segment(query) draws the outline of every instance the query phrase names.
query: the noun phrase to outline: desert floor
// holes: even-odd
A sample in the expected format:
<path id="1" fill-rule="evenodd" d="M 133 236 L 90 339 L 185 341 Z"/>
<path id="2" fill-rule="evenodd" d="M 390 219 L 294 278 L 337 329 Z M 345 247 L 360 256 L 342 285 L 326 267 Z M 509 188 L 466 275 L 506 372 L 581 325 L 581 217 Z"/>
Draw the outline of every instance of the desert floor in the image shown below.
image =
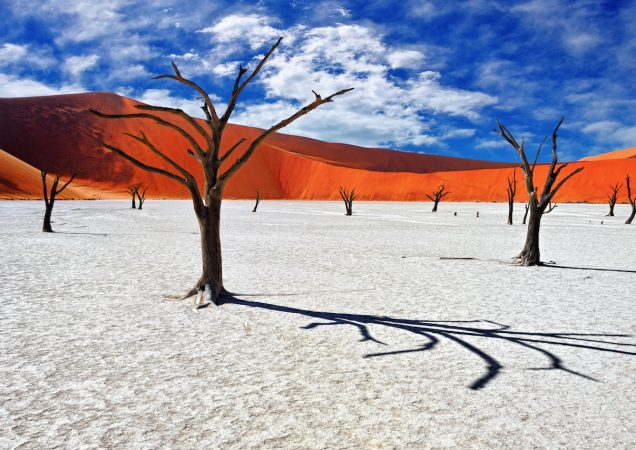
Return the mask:
<path id="1" fill-rule="evenodd" d="M 226 287 L 237 294 L 225 305 L 193 311 L 191 301 L 175 301 L 198 279 L 200 250 L 197 224 L 189 201 L 147 201 L 143 211 L 131 210 L 125 201 L 59 201 L 53 212 L 54 235 L 40 232 L 43 202 L 0 202 L 0 448 L 558 448 L 635 449 L 636 443 L 636 225 L 623 225 L 628 206 L 617 205 L 617 218 L 605 217 L 607 206 L 563 204 L 542 219 L 542 258 L 561 267 L 519 268 L 508 263 L 523 245 L 525 226 L 505 226 L 507 204 L 443 203 L 434 215 L 426 203 L 354 203 L 354 217 L 344 217 L 342 202 L 262 201 L 257 213 L 251 213 L 252 201 L 225 201 L 223 209 L 223 244 Z M 518 204 L 515 219 L 520 223 L 524 205 Z"/>

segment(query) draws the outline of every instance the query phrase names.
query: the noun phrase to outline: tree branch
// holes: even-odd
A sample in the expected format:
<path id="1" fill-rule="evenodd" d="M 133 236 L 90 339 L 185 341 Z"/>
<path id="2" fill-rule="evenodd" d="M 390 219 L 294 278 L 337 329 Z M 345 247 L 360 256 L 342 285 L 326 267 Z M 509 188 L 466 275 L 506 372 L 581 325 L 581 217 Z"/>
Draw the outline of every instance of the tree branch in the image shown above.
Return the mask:
<path id="1" fill-rule="evenodd" d="M 187 180 L 194 177 L 192 175 L 172 159 L 158 149 L 152 144 L 144 133 L 140 131 L 141 136 L 137 136 L 130 133 L 125 132 L 124 134 L 139 142 L 143 144 L 159 157 L 181 173 L 184 177 Z"/>
<path id="2" fill-rule="evenodd" d="M 172 173 L 157 167 L 151 166 L 144 163 L 129 155 L 123 151 L 116 147 L 104 143 L 104 147 L 118 154 L 138 167 L 148 171 L 162 175 L 175 180 L 182 184 L 187 186 L 188 184 L 186 180 Z"/>
<path id="3" fill-rule="evenodd" d="M 349 88 L 337 92 L 323 99 L 318 98 L 292 115 L 271 127 L 254 140 L 240 158 L 238 158 L 228 170 L 219 177 L 217 183 L 225 183 L 238 169 L 244 165 L 261 142 L 271 134 L 281 129 L 325 103 L 332 102 L 334 97 L 342 95 L 354 89 L 355 88 Z"/>
<path id="4" fill-rule="evenodd" d="M 227 151 L 219 160 L 221 163 L 227 159 L 233 152 L 238 146 L 246 140 L 245 138 L 242 138 L 231 147 Z"/>
<path id="5" fill-rule="evenodd" d="M 183 118 L 204 137 L 208 143 L 211 139 L 211 135 L 207 133 L 195 119 L 181 109 L 148 105 L 136 105 L 135 107 L 142 110 L 158 111 L 173 114 Z"/>
<path id="6" fill-rule="evenodd" d="M 55 194 L 56 195 L 62 192 L 73 180 L 76 176 L 76 173 L 74 173 L 71 177 L 62 187 L 62 188 L 56 191 Z"/>

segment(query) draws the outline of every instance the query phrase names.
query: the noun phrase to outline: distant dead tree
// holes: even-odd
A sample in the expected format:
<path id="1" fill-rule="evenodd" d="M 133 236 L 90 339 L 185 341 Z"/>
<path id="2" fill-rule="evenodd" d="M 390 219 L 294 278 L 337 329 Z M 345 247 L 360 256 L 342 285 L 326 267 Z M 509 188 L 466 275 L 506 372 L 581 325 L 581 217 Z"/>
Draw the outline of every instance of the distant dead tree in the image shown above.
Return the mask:
<path id="1" fill-rule="evenodd" d="M 56 197 L 59 194 L 72 182 L 76 175 L 74 173 L 67 182 L 58 190 L 58 186 L 61 176 L 60 174 L 56 174 L 49 193 L 47 186 L 46 176 L 47 178 L 47 170 L 41 170 L 41 176 L 43 188 L 43 195 L 45 203 L 45 212 L 42 231 L 45 232 L 53 232 L 50 220 Z"/>
<path id="2" fill-rule="evenodd" d="M 148 189 L 144 187 L 142 192 L 141 187 L 142 186 L 140 186 L 137 191 L 137 193 L 136 193 L 139 204 L 138 210 L 142 210 L 143 204 L 145 201 L 145 195 L 147 190 Z"/>
<path id="3" fill-rule="evenodd" d="M 636 215 L 636 195 L 632 198 L 630 182 L 630 178 L 629 175 L 626 175 L 626 180 L 627 194 L 628 200 L 632 208 L 632 209 L 631 213 L 629 217 L 626 221 L 625 224 L 631 224 L 633 220 Z"/>
<path id="4" fill-rule="evenodd" d="M 612 193 L 607 195 L 609 208 L 609 212 L 606 216 L 614 216 L 614 208 L 617 201 L 617 195 L 622 186 L 622 184 L 619 185 L 619 181 L 613 186 L 610 185 L 611 192 Z"/>
<path id="5" fill-rule="evenodd" d="M 516 258 L 518 264 L 526 266 L 540 265 L 539 233 L 542 217 L 554 197 L 562 186 L 573 176 L 583 170 L 583 167 L 578 167 L 554 185 L 561 172 L 569 163 L 564 163 L 557 167 L 558 160 L 557 155 L 557 133 L 564 120 L 563 116 L 552 133 L 552 158 L 542 192 L 538 198 L 533 178 L 536 165 L 545 138 L 538 148 L 532 166 L 526 158 L 524 140 L 519 144 L 507 128 L 497 121 L 498 128 L 497 133 L 505 139 L 519 154 L 521 161 L 521 166 L 525 176 L 526 187 L 529 195 L 529 206 L 530 214 L 525 245 L 521 252 Z"/>
<path id="6" fill-rule="evenodd" d="M 436 212 L 438 207 L 438 205 L 441 199 L 447 195 L 451 193 L 447 191 L 446 192 L 446 188 L 444 184 L 442 184 L 438 186 L 437 190 L 433 192 L 433 196 L 426 194 L 426 195 L 430 200 L 434 202 L 434 206 L 433 207 L 432 212 Z"/>
<path id="7" fill-rule="evenodd" d="M 138 191 L 142 186 L 142 183 L 134 183 L 136 184 L 129 185 L 127 189 L 128 192 L 131 196 L 132 201 L 131 203 L 131 207 L 132 209 L 136 209 L 136 199 Z"/>
<path id="8" fill-rule="evenodd" d="M 347 188 L 339 187 L 339 192 L 342 199 L 345 204 L 346 211 L 345 215 L 350 216 L 352 215 L 352 208 L 353 200 L 356 198 L 355 189 L 354 187 L 350 192 Z"/>
<path id="9" fill-rule="evenodd" d="M 184 77 L 173 61 L 172 66 L 174 74 L 159 75 L 155 79 L 170 79 L 191 87 L 201 96 L 204 103 L 202 109 L 206 118 L 202 124 L 180 109 L 137 104 L 138 113 L 112 114 L 91 110 L 97 116 L 108 119 L 147 119 L 162 127 L 168 128 L 177 133 L 189 143 L 187 153 L 199 162 L 204 180 L 202 192 L 194 175 L 157 147 L 142 130 L 138 135 L 126 133 L 131 139 L 142 144 L 152 153 L 171 166 L 171 171 L 145 163 L 123 150 L 105 143 L 105 148 L 119 155 L 133 164 L 147 171 L 159 174 L 180 183 L 189 190 L 200 229 L 202 256 L 202 274 L 192 289 L 187 293 L 186 297 L 197 294 L 197 301 L 205 294 L 205 304 L 218 303 L 218 299 L 228 293 L 223 285 L 220 229 L 220 214 L 224 188 L 229 180 L 249 159 L 261 143 L 269 136 L 336 97 L 351 91 L 353 88 L 344 89 L 323 98 L 314 91 L 314 100 L 294 113 L 259 134 L 235 160 L 229 159 L 246 139 L 242 137 L 221 155 L 221 146 L 223 134 L 241 93 L 258 74 L 283 39 L 279 38 L 255 66 L 247 78 L 242 78 L 249 70 L 240 65 L 224 114 L 219 116 L 209 94 L 195 82 Z M 183 126 L 165 118 L 171 116 L 180 119 Z M 221 170 L 222 164 L 227 161 L 226 169 Z M 162 113 L 156 115 L 149 112 Z"/>
<path id="10" fill-rule="evenodd" d="M 262 198 L 258 189 L 256 189 L 256 198 L 254 207 L 252 211 L 254 213 L 256 212 L 261 199 Z"/>
<path id="11" fill-rule="evenodd" d="M 526 203 L 525 206 L 525 212 L 523 217 L 522 224 L 525 225 L 527 221 L 527 218 L 529 211 L 530 206 L 529 203 Z"/>
<path id="12" fill-rule="evenodd" d="M 512 181 L 509 177 L 507 181 L 508 183 L 507 193 L 508 201 L 508 218 L 507 225 L 513 225 L 513 218 L 514 200 L 516 193 L 517 186 L 516 185 L 516 168 L 513 172 L 513 176 Z"/>
<path id="13" fill-rule="evenodd" d="M 555 203 L 553 204 L 550 202 L 544 213 L 545 214 L 547 214 L 551 212 L 557 207 L 558 207 L 558 204 Z"/>

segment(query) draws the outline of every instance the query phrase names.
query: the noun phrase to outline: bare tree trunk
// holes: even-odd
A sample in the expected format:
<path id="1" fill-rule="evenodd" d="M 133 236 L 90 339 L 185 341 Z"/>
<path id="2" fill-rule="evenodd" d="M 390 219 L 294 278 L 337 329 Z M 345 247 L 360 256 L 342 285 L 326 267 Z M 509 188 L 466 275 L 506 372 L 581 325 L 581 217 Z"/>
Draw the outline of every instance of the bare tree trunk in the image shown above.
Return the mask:
<path id="1" fill-rule="evenodd" d="M 525 225 L 526 224 L 529 211 L 529 203 L 525 205 L 525 211 L 522 223 L 523 224 Z"/>
<path id="2" fill-rule="evenodd" d="M 530 214 L 527 231 L 526 241 L 523 249 L 519 255 L 516 258 L 519 264 L 527 266 L 538 265 L 540 262 L 539 235 L 541 220 L 543 215 L 540 210 L 531 204 L 530 209 Z"/>
<path id="3" fill-rule="evenodd" d="M 202 267 L 202 273 L 200 278 L 196 285 L 197 291 L 204 291 L 208 285 L 211 292 L 211 297 L 215 301 L 226 292 L 223 285 L 222 270 L 222 255 L 221 250 L 220 227 L 221 196 L 209 197 L 209 198 L 209 205 L 206 205 L 202 215 L 197 214 L 201 235 Z"/>
<path id="4" fill-rule="evenodd" d="M 636 195 L 632 198 L 630 179 L 629 175 L 626 176 L 627 194 L 628 199 L 630 206 L 631 204 L 632 209 L 631 213 L 629 217 L 626 221 L 625 224 L 631 224 L 634 219 L 636 215 Z"/>
<path id="5" fill-rule="evenodd" d="M 514 205 L 513 201 L 509 200 L 508 203 L 509 207 L 508 212 L 508 217 L 507 224 L 509 225 L 513 225 L 513 211 Z"/>
<path id="6" fill-rule="evenodd" d="M 252 211 L 254 213 L 256 212 L 260 202 L 261 198 L 261 196 L 259 191 L 257 188 L 256 193 L 256 198 L 254 207 Z"/>
<path id="7" fill-rule="evenodd" d="M 53 232 L 51 225 L 51 217 L 53 206 L 54 201 L 49 201 L 49 202 L 46 206 L 44 218 L 42 231 L 45 232 Z"/>
<path id="8" fill-rule="evenodd" d="M 636 215 L 636 205 L 632 205 L 632 209 L 631 213 L 629 217 L 626 221 L 625 224 L 631 224 L 634 219 Z"/>
<path id="9" fill-rule="evenodd" d="M 437 199 L 434 201 L 434 205 L 432 209 L 432 212 L 436 212 L 438 208 L 439 199 Z"/>

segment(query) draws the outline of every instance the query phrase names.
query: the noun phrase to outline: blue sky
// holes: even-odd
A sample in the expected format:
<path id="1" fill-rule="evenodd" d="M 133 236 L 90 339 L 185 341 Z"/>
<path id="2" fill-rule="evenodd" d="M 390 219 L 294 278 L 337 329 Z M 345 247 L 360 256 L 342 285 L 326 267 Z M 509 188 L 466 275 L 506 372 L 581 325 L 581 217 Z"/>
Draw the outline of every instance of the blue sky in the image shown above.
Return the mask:
<path id="1" fill-rule="evenodd" d="M 577 159 L 586 155 L 636 145 L 636 1 L 592 1 L 538 0 L 502 1 L 471 0 L 369 1 L 187 1 L 3 0 L 0 7 L 0 98 L 92 91 L 112 91 L 158 105 L 177 106 L 199 116 L 197 96 L 170 80 L 151 81 L 152 76 L 169 72 L 172 59 L 186 76 L 196 80 L 210 91 L 222 109 L 239 63 L 251 65 L 280 35 L 286 38 L 257 81 L 245 92 L 232 122 L 263 127 L 273 124 L 313 98 L 312 89 L 324 95 L 349 86 L 357 89 L 295 123 L 284 131 L 328 141 L 475 158 L 516 161 L 516 155 L 493 131 L 497 119 L 535 146 L 564 114 L 567 120 L 560 135 L 561 159 Z"/>

